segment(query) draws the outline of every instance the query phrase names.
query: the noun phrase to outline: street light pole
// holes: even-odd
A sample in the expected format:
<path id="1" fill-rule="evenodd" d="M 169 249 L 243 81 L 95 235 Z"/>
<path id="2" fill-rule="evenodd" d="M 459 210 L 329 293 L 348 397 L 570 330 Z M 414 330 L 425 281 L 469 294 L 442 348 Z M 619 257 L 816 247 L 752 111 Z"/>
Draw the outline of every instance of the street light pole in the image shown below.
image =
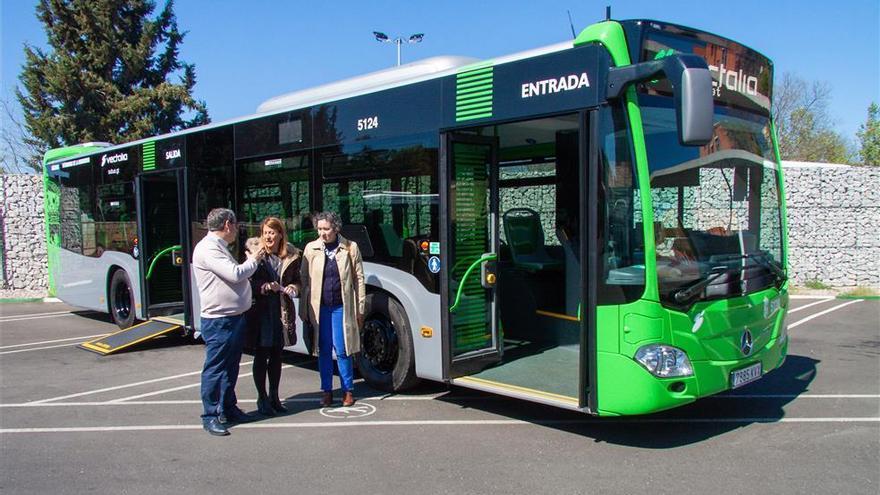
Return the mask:
<path id="1" fill-rule="evenodd" d="M 397 37 L 393 39 L 384 33 L 375 31 L 373 33 L 377 41 L 384 43 L 395 43 L 397 48 L 397 66 L 401 66 L 401 45 L 404 43 L 412 44 L 421 42 L 424 36 L 424 33 L 419 33 L 411 35 L 407 38 Z"/>

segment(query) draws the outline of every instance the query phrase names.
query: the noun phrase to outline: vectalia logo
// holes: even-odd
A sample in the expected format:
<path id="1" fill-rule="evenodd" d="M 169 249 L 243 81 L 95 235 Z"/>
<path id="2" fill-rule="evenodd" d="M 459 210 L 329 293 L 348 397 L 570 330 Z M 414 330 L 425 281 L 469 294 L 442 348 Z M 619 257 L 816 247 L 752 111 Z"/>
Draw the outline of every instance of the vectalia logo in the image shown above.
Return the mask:
<path id="1" fill-rule="evenodd" d="M 112 155 L 102 155 L 101 162 L 101 168 L 108 164 L 115 164 L 122 161 L 127 161 L 128 157 L 127 153 L 122 152 L 124 153 L 120 153 Z"/>
<path id="2" fill-rule="evenodd" d="M 709 70 L 717 76 L 717 85 L 723 86 L 729 90 L 753 96 L 758 95 L 758 87 L 759 83 L 758 78 L 752 75 L 744 73 L 742 69 L 734 71 L 725 68 L 723 62 L 720 66 L 708 65 Z"/>
<path id="3" fill-rule="evenodd" d="M 585 87 L 589 87 L 590 83 L 586 72 L 579 74 L 573 74 L 556 78 L 527 83 L 522 84 L 522 98 L 530 98 L 530 97 L 579 89 Z"/>

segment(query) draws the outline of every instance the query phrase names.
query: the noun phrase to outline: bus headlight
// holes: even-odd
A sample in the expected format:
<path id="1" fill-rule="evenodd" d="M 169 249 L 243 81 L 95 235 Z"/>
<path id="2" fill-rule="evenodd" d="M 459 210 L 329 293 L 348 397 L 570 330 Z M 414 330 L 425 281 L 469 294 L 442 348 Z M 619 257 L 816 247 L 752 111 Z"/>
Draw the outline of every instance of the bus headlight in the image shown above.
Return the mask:
<path id="1" fill-rule="evenodd" d="M 670 346 L 658 344 L 650 344 L 640 348 L 635 355 L 634 359 L 644 367 L 652 374 L 660 378 L 689 376 L 693 375 L 693 368 L 685 352 L 677 348 Z"/>

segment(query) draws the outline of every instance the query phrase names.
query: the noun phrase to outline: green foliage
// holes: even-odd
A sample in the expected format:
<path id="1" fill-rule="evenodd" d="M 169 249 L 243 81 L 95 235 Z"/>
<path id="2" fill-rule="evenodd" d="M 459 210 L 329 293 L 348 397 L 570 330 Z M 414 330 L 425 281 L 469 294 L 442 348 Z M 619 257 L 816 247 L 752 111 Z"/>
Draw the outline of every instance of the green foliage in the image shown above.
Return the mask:
<path id="1" fill-rule="evenodd" d="M 809 289 L 820 290 L 827 290 L 833 287 L 817 279 L 813 279 L 805 281 L 805 287 Z"/>
<path id="2" fill-rule="evenodd" d="M 870 298 L 875 298 L 880 297 L 880 293 L 877 289 L 869 287 L 857 287 L 841 294 L 841 296 L 851 298 L 857 298 L 861 297 Z"/>
<path id="3" fill-rule="evenodd" d="M 845 138 L 834 130 L 833 121 L 827 109 L 831 98 L 831 90 L 827 84 L 816 82 L 809 85 L 803 80 L 787 72 L 774 90 L 774 119 L 776 124 L 781 156 L 783 160 L 834 163 L 854 163 L 854 154 Z"/>
<path id="4" fill-rule="evenodd" d="M 860 144 L 860 152 L 861 164 L 866 165 L 880 166 L 880 106 L 876 103 L 872 102 L 868 109 L 868 115 L 866 123 L 861 126 L 857 134 Z"/>
<path id="5" fill-rule="evenodd" d="M 16 94 L 23 110 L 31 144 L 42 150 L 91 141 L 125 142 L 210 122 L 205 104 L 192 98 L 192 90 L 196 80 L 194 66 L 178 60 L 179 47 L 186 33 L 178 31 L 172 0 L 168 0 L 156 18 L 150 18 L 155 6 L 152 0 L 40 0 L 35 13 L 44 26 L 50 49 L 46 51 L 26 44 L 24 48 L 26 59 L 20 78 L 24 91 L 17 89 Z M 178 82 L 169 81 L 175 75 Z"/>

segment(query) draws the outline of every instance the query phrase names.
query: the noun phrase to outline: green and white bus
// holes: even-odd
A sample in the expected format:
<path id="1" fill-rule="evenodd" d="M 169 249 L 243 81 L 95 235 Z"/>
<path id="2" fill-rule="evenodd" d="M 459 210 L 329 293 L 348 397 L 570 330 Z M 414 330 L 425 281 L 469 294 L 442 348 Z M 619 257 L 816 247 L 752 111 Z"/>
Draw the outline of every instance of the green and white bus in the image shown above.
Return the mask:
<path id="1" fill-rule="evenodd" d="M 317 210 L 337 211 L 345 224 L 343 235 L 358 242 L 364 255 L 368 295 L 358 368 L 369 386 L 400 392 L 424 378 L 604 416 L 642 414 L 668 409 L 744 385 L 781 366 L 787 352 L 786 314 L 788 299 L 783 181 L 771 114 L 772 64 L 766 57 L 734 41 L 689 28 L 651 20 L 604 21 L 587 27 L 572 41 L 484 61 L 458 57 L 436 57 L 264 101 L 255 115 L 120 145 L 88 144 L 49 151 L 45 158 L 47 231 L 52 291 L 67 303 L 110 313 L 123 329 L 137 320 L 177 321 L 188 333 L 198 332 L 199 303 L 190 268 L 192 248 L 205 233 L 206 214 L 214 207 L 233 208 L 242 224 L 242 241 L 269 214 L 285 219 L 291 241 L 301 246 L 316 236 L 309 217 Z M 305 352 L 302 337 L 292 351 Z"/>

